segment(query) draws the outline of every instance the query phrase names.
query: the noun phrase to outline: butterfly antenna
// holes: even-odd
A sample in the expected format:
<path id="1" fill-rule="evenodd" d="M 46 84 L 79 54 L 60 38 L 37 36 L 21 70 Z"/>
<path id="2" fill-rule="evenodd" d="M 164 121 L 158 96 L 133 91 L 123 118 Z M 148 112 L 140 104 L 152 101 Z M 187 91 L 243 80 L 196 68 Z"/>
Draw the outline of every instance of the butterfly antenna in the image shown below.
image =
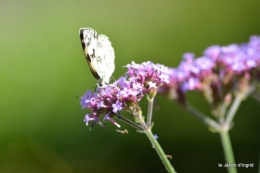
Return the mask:
<path id="1" fill-rule="evenodd" d="M 81 92 L 75 97 L 76 99 L 80 96 L 82 95 L 87 91 L 93 88 L 94 87 L 90 87 L 90 88 L 85 90 Z"/>
<path id="2" fill-rule="evenodd" d="M 113 76 L 112 78 L 111 76 L 110 81 L 113 81 L 113 83 L 117 81 L 116 80 Z"/>

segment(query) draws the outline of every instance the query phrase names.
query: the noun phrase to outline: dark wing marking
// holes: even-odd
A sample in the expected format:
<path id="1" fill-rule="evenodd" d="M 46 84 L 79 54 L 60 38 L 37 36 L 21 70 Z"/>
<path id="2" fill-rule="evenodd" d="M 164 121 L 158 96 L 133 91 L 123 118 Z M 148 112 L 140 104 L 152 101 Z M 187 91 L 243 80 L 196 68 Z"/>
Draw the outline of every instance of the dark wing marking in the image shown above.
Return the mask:
<path id="1" fill-rule="evenodd" d="M 91 72 L 96 79 L 100 79 L 100 77 L 97 72 L 93 64 L 92 65 L 92 60 L 90 59 L 95 58 L 95 49 L 93 49 L 93 53 L 91 56 L 88 52 L 88 47 L 91 40 L 90 39 L 87 45 L 86 44 L 84 40 L 85 39 L 84 36 L 83 32 L 86 30 L 83 28 L 81 29 L 80 30 L 80 35 L 81 43 L 83 50 L 85 56 L 89 66 Z M 94 35 L 94 38 L 97 38 L 98 36 L 99 35 Z"/>

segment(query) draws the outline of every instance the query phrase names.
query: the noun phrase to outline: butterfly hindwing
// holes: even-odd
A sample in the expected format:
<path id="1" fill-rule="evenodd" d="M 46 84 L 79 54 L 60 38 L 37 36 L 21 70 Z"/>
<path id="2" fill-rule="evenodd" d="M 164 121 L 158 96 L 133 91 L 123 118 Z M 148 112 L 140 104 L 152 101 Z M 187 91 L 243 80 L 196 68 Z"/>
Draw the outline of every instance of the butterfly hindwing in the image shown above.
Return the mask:
<path id="1" fill-rule="evenodd" d="M 115 67 L 114 62 L 115 57 L 114 52 L 114 50 L 107 36 L 103 35 L 99 35 L 98 42 L 97 50 L 96 52 L 96 56 L 98 64 L 97 66 L 98 70 L 98 73 L 104 81 L 105 83 L 109 83 L 110 78 L 114 71 Z"/>

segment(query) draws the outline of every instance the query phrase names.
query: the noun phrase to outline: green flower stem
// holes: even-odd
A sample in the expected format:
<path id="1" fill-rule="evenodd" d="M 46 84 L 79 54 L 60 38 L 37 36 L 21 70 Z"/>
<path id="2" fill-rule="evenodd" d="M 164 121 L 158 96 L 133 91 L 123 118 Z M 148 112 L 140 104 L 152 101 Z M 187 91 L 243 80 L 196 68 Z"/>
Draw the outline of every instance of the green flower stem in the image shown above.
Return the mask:
<path id="1" fill-rule="evenodd" d="M 232 148 L 230 139 L 228 131 L 228 129 L 224 128 L 221 132 L 220 130 L 220 134 L 223 150 L 224 148 L 224 152 L 226 163 L 231 164 L 235 164 L 235 162 Z M 229 166 L 228 168 L 227 166 L 228 172 L 229 173 L 237 173 L 237 171 L 236 167 L 233 167 Z"/>
<path id="2" fill-rule="evenodd" d="M 134 122 L 128 119 L 121 115 L 118 115 L 117 118 L 127 124 L 137 129 L 138 130 L 143 130 L 143 128 Z"/>
<path id="3" fill-rule="evenodd" d="M 148 107 L 147 122 L 147 126 L 150 127 L 152 122 L 152 115 L 153 111 L 154 97 L 150 98 L 147 97 L 148 103 Z"/>
<path id="4" fill-rule="evenodd" d="M 196 109 L 190 105 L 188 105 L 185 107 L 188 112 L 190 112 L 190 113 L 201 121 L 208 126 L 216 130 L 217 132 L 220 128 L 220 125 L 216 122 L 210 118 L 206 116 L 202 113 L 200 112 Z"/>
<path id="5" fill-rule="evenodd" d="M 256 84 L 252 84 L 248 89 L 247 91 L 243 93 L 243 92 L 236 93 L 235 99 L 230 108 L 227 114 L 226 120 L 225 123 L 227 126 L 230 126 L 231 123 L 239 106 L 240 106 L 240 104 L 245 97 L 246 99 L 246 97 L 254 92 L 257 86 Z"/>
<path id="6" fill-rule="evenodd" d="M 227 163 L 231 164 L 235 164 L 235 161 L 231 143 L 230 138 L 228 132 L 230 128 L 233 119 L 243 99 L 247 97 L 249 95 L 255 90 L 256 86 L 257 85 L 252 85 L 247 91 L 243 93 L 243 92 L 236 93 L 235 98 L 228 112 L 227 113 L 225 122 L 223 123 L 220 122 L 222 127 L 220 131 L 219 131 L 221 139 L 225 157 Z M 231 167 L 231 166 L 227 168 L 229 173 L 237 173 L 237 171 L 236 167 Z"/>
<path id="7" fill-rule="evenodd" d="M 150 128 L 148 128 L 148 127 L 145 123 L 144 119 L 143 119 L 142 115 L 139 115 L 139 121 L 140 123 L 144 128 L 143 132 L 146 134 L 156 151 L 164 165 L 166 169 L 169 173 L 176 173 L 174 169 L 168 159 L 163 150 L 158 142 L 154 137 L 153 133 L 152 133 Z"/>
<path id="8" fill-rule="evenodd" d="M 238 108 L 240 105 L 243 98 L 243 95 L 239 94 L 237 94 L 234 101 L 231 106 L 227 114 L 226 120 L 225 122 L 226 126 L 230 127 L 232 121 L 234 117 L 236 112 L 238 109 Z"/>

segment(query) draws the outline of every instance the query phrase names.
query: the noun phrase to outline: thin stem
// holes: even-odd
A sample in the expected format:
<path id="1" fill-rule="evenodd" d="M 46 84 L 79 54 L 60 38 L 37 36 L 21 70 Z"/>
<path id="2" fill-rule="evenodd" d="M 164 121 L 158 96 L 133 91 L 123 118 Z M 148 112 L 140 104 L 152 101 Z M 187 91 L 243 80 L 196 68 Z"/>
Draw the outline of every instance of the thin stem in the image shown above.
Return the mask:
<path id="1" fill-rule="evenodd" d="M 230 139 L 228 131 L 228 127 L 226 130 L 226 128 L 222 130 L 221 129 L 220 134 L 222 145 L 224 152 L 226 163 L 231 164 L 235 164 L 235 162 L 232 148 Z M 235 166 L 234 167 L 232 166 L 228 166 L 227 169 L 228 169 L 228 173 L 237 173 L 237 170 Z"/>
<path id="2" fill-rule="evenodd" d="M 137 129 L 138 130 L 143 130 L 143 128 L 134 122 L 118 114 L 117 118 L 124 122 L 125 123 Z"/>
<path id="3" fill-rule="evenodd" d="M 192 114 L 194 116 L 205 124 L 214 129 L 218 131 L 220 127 L 220 125 L 216 122 L 210 118 L 206 116 L 202 113 L 200 112 L 196 109 L 190 105 L 188 105 L 184 108 L 188 108 L 186 110 Z"/>
<path id="4" fill-rule="evenodd" d="M 150 98 L 147 98 L 148 102 L 148 107 L 147 122 L 147 126 L 150 128 L 152 121 L 153 107 L 154 101 L 154 97 Z"/>
<path id="5" fill-rule="evenodd" d="M 163 150 L 158 142 L 154 137 L 153 133 L 152 133 L 150 128 L 146 125 L 142 116 L 143 115 L 139 115 L 139 119 L 140 123 L 144 128 L 144 131 L 143 132 L 145 133 L 152 144 L 152 145 L 155 149 L 160 158 L 164 165 L 166 169 L 169 173 L 176 173 L 174 169 L 168 159 Z"/>
<path id="6" fill-rule="evenodd" d="M 227 105 L 223 103 L 220 105 L 220 115 L 219 113 L 220 120 L 221 118 L 224 122 L 224 116 L 226 115 Z"/>
<path id="7" fill-rule="evenodd" d="M 235 164 L 234 156 L 230 139 L 228 131 L 229 131 L 232 121 L 243 99 L 250 95 L 254 90 L 255 92 L 256 84 L 252 84 L 250 88 L 245 92 L 244 93 L 242 92 L 236 93 L 235 98 L 226 116 L 226 120 L 222 123 L 220 122 L 222 127 L 220 131 L 219 131 L 221 139 L 225 157 L 227 163 L 231 164 Z M 235 166 L 231 166 L 227 167 L 229 173 L 237 173 L 237 170 Z"/>
<path id="8" fill-rule="evenodd" d="M 252 86 L 247 90 L 248 91 L 244 93 L 240 92 L 242 93 L 237 93 L 235 97 L 235 99 L 230 108 L 227 114 L 226 120 L 225 122 L 227 126 L 228 124 L 228 127 L 231 123 L 237 110 L 240 105 L 241 101 L 253 92 L 255 91 L 256 85 L 257 84 L 252 84 Z"/>
<path id="9" fill-rule="evenodd" d="M 240 106 L 243 96 L 239 94 L 237 94 L 234 101 L 231 106 L 227 114 L 227 117 L 225 123 L 227 126 L 231 126 L 230 125 L 235 115 L 236 111 L 237 111 L 239 106 Z"/>

